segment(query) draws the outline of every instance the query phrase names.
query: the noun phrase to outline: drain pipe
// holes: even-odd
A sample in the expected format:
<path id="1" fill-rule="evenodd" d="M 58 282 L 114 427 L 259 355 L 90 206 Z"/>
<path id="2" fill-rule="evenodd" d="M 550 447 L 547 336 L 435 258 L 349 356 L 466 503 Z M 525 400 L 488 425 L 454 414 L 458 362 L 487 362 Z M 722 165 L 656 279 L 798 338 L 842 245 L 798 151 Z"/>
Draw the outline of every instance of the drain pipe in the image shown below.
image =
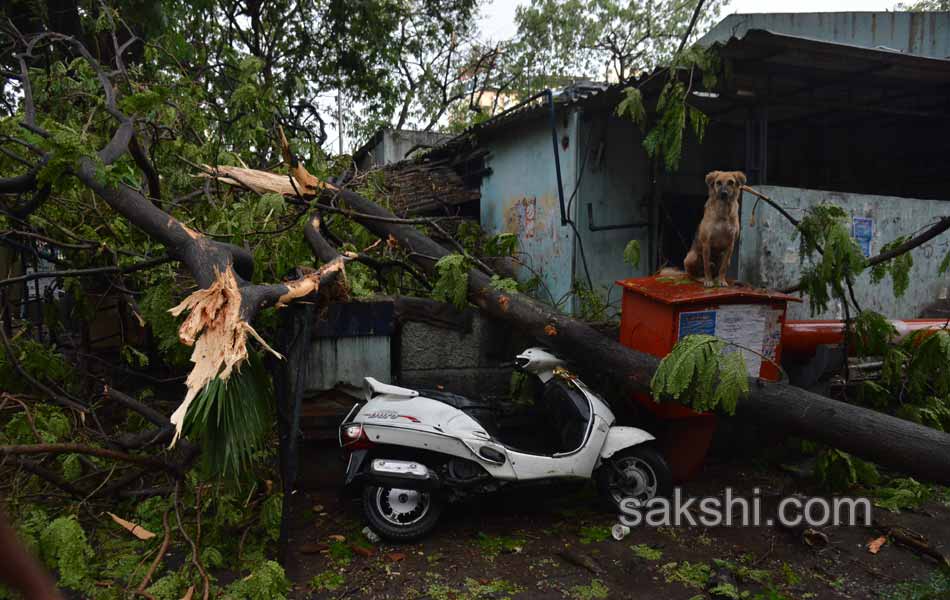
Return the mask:
<path id="1" fill-rule="evenodd" d="M 561 225 L 564 226 L 568 224 L 569 220 L 567 216 L 564 195 L 561 168 L 559 156 L 559 148 L 556 121 L 556 114 L 553 91 L 549 88 L 540 93 L 545 96 L 546 94 L 549 108 L 549 118 L 554 156 L 560 211 Z"/>

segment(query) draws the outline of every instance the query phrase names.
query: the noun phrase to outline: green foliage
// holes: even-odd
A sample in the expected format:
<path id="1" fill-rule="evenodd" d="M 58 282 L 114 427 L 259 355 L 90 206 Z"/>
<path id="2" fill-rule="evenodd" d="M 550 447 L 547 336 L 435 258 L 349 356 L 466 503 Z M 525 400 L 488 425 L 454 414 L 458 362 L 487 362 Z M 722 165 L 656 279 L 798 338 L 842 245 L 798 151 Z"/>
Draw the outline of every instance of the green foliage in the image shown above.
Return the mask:
<path id="1" fill-rule="evenodd" d="M 236 581 L 225 588 L 223 596 L 224 600 L 272 600 L 285 599 L 290 590 L 290 584 L 285 575 L 283 568 L 277 563 L 273 561 L 266 561 L 261 564 L 246 577 Z"/>
<path id="2" fill-rule="evenodd" d="M 273 541 L 277 541 L 280 533 L 280 526 L 282 511 L 283 497 L 283 493 L 275 493 L 268 497 L 264 502 L 261 511 L 261 524 L 267 536 Z"/>
<path id="3" fill-rule="evenodd" d="M 938 268 L 938 274 L 942 275 L 946 274 L 949 269 L 950 271 L 950 252 L 949 250 L 942 260 Z"/>
<path id="4" fill-rule="evenodd" d="M 618 117 L 627 118 L 632 121 L 641 128 L 645 125 L 646 119 L 646 112 L 641 92 L 638 88 L 632 86 L 623 89 L 623 98 L 616 107 L 615 113 Z"/>
<path id="5" fill-rule="evenodd" d="M 698 47 L 693 47 L 676 57 L 676 61 L 667 74 L 667 80 L 659 95 L 655 109 L 655 122 L 643 139 L 643 146 L 649 158 L 661 158 L 667 171 L 674 172 L 678 169 L 682 153 L 685 131 L 690 129 L 698 143 L 702 143 L 710 118 L 696 107 L 688 103 L 690 93 L 694 90 L 693 76 L 698 72 L 702 73 L 702 86 L 707 89 L 713 89 L 716 84 L 716 74 L 718 70 L 718 61 L 714 52 L 704 50 Z M 628 118 L 643 129 L 647 119 L 641 92 L 637 88 L 629 87 L 623 90 L 624 96 L 615 109 L 616 115 Z M 690 74 L 689 84 L 684 83 L 679 77 L 678 69 L 688 70 Z"/>
<path id="6" fill-rule="evenodd" d="M 179 342 L 178 334 L 179 322 L 167 311 L 177 304 L 173 297 L 171 285 L 167 284 L 152 285 L 147 289 L 139 302 L 139 308 L 142 316 L 148 324 L 156 341 L 157 347 L 163 358 L 170 364 L 179 366 L 188 364 L 190 349 Z"/>
<path id="7" fill-rule="evenodd" d="M 476 538 L 476 542 L 482 554 L 491 560 L 501 553 L 513 553 L 520 552 L 525 544 L 525 540 L 517 537 L 499 536 L 491 535 L 479 532 Z"/>
<path id="8" fill-rule="evenodd" d="M 432 294 L 434 298 L 450 303 L 460 310 L 464 309 L 467 305 L 468 287 L 468 272 L 470 267 L 469 260 L 461 254 L 450 254 L 438 260 L 436 264 L 437 279 L 433 287 Z"/>
<path id="9" fill-rule="evenodd" d="M 353 552 L 349 544 L 344 541 L 335 540 L 330 542 L 328 554 L 332 562 L 338 566 L 346 566 L 353 560 Z"/>
<path id="10" fill-rule="evenodd" d="M 26 413 L 19 412 L 10 417 L 3 431 L 4 435 L 11 444 L 45 443 L 54 443 L 68 440 L 72 427 L 68 418 L 60 407 L 47 404 L 38 404 L 31 409 L 33 423 L 32 427 Z M 39 434 L 40 440 L 35 439 L 34 427 Z"/>
<path id="11" fill-rule="evenodd" d="M 518 239 L 515 234 L 506 232 L 495 235 L 489 238 L 486 242 L 484 248 L 484 254 L 487 256 L 496 256 L 500 257 L 513 255 L 518 246 Z"/>
<path id="12" fill-rule="evenodd" d="M 727 570 L 734 575 L 740 583 L 744 583 L 753 582 L 762 585 L 771 585 L 772 575 L 770 571 L 763 569 L 756 569 L 747 565 L 728 560 L 720 559 L 713 559 L 713 564 L 717 567 Z"/>
<path id="13" fill-rule="evenodd" d="M 68 390 L 72 389 L 77 381 L 74 369 L 66 363 L 63 356 L 53 347 L 28 338 L 22 338 L 11 343 L 12 348 L 17 360 L 26 373 L 35 379 L 47 382 L 54 382 Z M 0 381 L 4 382 L 4 391 L 15 393 L 29 392 L 33 391 L 29 383 L 17 373 L 6 352 L 0 351 Z"/>
<path id="14" fill-rule="evenodd" d="M 623 256 L 624 263 L 628 264 L 635 269 L 638 269 L 640 264 L 640 258 L 641 252 L 639 240 L 633 239 L 628 242 L 624 249 Z"/>
<path id="15" fill-rule="evenodd" d="M 57 571 L 59 584 L 64 587 L 81 591 L 86 590 L 91 586 L 88 563 L 95 553 L 89 544 L 84 531 L 74 515 L 59 517 L 50 522 L 40 535 L 39 542 L 40 554 L 47 565 Z"/>
<path id="16" fill-rule="evenodd" d="M 254 455 L 262 449 L 265 435 L 270 429 L 272 421 L 270 416 L 273 402 L 269 376 L 264 369 L 260 356 L 255 351 L 249 351 L 248 361 L 226 381 L 215 378 L 197 395 L 187 411 L 183 432 L 200 440 L 202 445 L 202 464 L 205 477 L 236 480 L 247 473 L 253 462 Z"/>
<path id="17" fill-rule="evenodd" d="M 847 281 L 853 281 L 862 272 L 866 265 L 866 260 L 860 248 L 845 225 L 846 213 L 838 206 L 827 204 L 820 204 L 810 208 L 799 224 L 802 261 L 809 258 L 813 263 L 804 267 L 802 273 L 802 288 L 809 296 L 812 315 L 826 311 L 831 300 L 835 298 L 847 303 L 845 288 Z M 820 256 L 815 263 L 814 256 L 821 248 Z"/>
<path id="18" fill-rule="evenodd" d="M 662 559 L 663 554 L 661 550 L 645 544 L 637 544 L 630 547 L 635 555 L 645 560 L 652 561 L 657 561 Z"/>
<path id="19" fill-rule="evenodd" d="M 719 408 L 728 414 L 733 414 L 739 399 L 747 395 L 749 391 L 747 370 L 741 352 L 724 352 L 728 343 L 714 336 L 692 335 L 680 339 L 669 354 L 662 360 L 651 381 L 651 391 L 657 402 L 666 397 L 683 402 L 698 411 L 706 411 Z"/>
<path id="20" fill-rule="evenodd" d="M 842 451 L 832 448 L 826 448 L 819 452 L 816 463 L 815 474 L 820 484 L 825 488 L 831 491 L 843 491 L 859 484 L 870 486 L 877 485 L 880 480 L 880 475 L 874 465 Z"/>
<path id="21" fill-rule="evenodd" d="M 491 277 L 491 288 L 502 292 L 515 293 L 519 291 L 519 283 L 514 279 L 507 277 L 501 277 L 496 274 Z"/>
<path id="22" fill-rule="evenodd" d="M 860 356 L 884 356 L 888 351 L 898 332 L 888 319 L 879 313 L 865 310 L 854 319 L 852 339 L 855 350 Z"/>
<path id="23" fill-rule="evenodd" d="M 51 135 L 41 143 L 44 150 L 49 153 L 50 158 L 37 174 L 37 181 L 39 185 L 51 185 L 58 191 L 67 191 L 73 183 L 69 175 L 76 164 L 81 158 L 88 158 L 96 164 L 99 170 L 103 169 L 101 161 L 90 148 L 89 141 L 83 133 L 61 123 L 51 120 L 44 124 Z"/>
<path id="24" fill-rule="evenodd" d="M 683 138 L 683 133 L 686 126 L 686 86 L 680 80 L 670 79 L 663 88 L 658 99 L 656 111 L 659 117 L 655 127 L 644 137 L 643 146 L 650 158 L 662 157 L 666 170 L 674 173 L 678 168 L 682 150 Z"/>
<path id="25" fill-rule="evenodd" d="M 910 271 L 913 266 L 913 258 L 912 253 L 908 251 L 888 261 L 876 264 L 871 269 L 871 283 L 879 283 L 889 272 L 891 276 L 893 292 L 896 298 L 902 297 L 909 286 L 910 280 Z M 894 250 L 909 240 L 909 236 L 900 236 L 884 245 L 881 249 L 881 254 Z"/>
<path id="26" fill-rule="evenodd" d="M 611 528 L 607 526 L 585 526 L 580 529 L 580 542 L 583 544 L 587 544 L 605 541 L 611 537 Z"/>
<path id="27" fill-rule="evenodd" d="M 325 571 L 311 578 L 310 583 L 311 588 L 316 592 L 328 591 L 332 592 L 337 590 L 343 586 L 345 582 L 345 578 L 342 574 L 332 571 Z"/>
<path id="28" fill-rule="evenodd" d="M 911 396 L 921 397 L 936 396 L 946 401 L 950 396 L 950 332 L 944 329 L 932 333 L 913 336 L 907 340 L 904 348 L 912 347 L 913 344 L 919 344 L 910 361 L 907 374 L 908 390 Z"/>
<path id="29" fill-rule="evenodd" d="M 72 482 L 79 478 L 82 474 L 82 464 L 80 461 L 80 455 L 76 454 L 65 454 L 60 456 L 59 460 L 62 470 L 63 478 L 67 481 Z"/>
<path id="30" fill-rule="evenodd" d="M 190 580 L 183 571 L 173 571 L 154 581 L 151 586 L 145 591 L 158 600 L 179 600 L 186 594 L 188 587 L 192 584 Z"/>
<path id="31" fill-rule="evenodd" d="M 950 592 L 950 569 L 944 568 L 932 572 L 924 581 L 913 581 L 903 582 L 892 586 L 881 596 L 886 600 L 935 600 L 946 597 Z"/>
<path id="32" fill-rule="evenodd" d="M 660 567 L 660 571 L 668 583 L 679 583 L 687 587 L 698 589 L 704 589 L 712 574 L 710 566 L 704 563 L 691 563 L 687 561 L 666 563 Z"/>
<path id="33" fill-rule="evenodd" d="M 918 508 L 932 497 L 934 491 L 930 487 L 911 478 L 896 478 L 891 480 L 886 484 L 875 489 L 874 505 L 898 514 L 902 509 L 913 509 Z"/>
<path id="34" fill-rule="evenodd" d="M 589 585 L 582 585 L 572 586 L 568 591 L 568 596 L 574 600 L 599 600 L 609 598 L 610 594 L 610 588 L 599 579 L 593 579 Z"/>
<path id="35" fill-rule="evenodd" d="M 608 307 L 604 295 L 600 294 L 597 289 L 593 289 L 581 283 L 577 282 L 573 288 L 574 295 L 578 301 L 579 305 L 575 307 L 576 314 L 583 320 L 595 322 L 607 320 L 607 311 Z"/>

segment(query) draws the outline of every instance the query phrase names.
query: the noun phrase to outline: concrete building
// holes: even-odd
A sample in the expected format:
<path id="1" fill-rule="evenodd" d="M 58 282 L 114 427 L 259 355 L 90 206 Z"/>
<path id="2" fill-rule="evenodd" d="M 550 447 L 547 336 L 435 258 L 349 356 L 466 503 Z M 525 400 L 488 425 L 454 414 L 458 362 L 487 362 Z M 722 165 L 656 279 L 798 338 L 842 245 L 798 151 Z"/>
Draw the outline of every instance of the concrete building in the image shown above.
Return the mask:
<path id="1" fill-rule="evenodd" d="M 715 86 L 701 91 L 697 72 L 687 101 L 711 119 L 702 142 L 687 132 L 679 168 L 670 174 L 643 150 L 644 132 L 614 112 L 626 86 L 638 85 L 648 109 L 653 107 L 666 77 L 649 77 L 600 89 L 574 89 L 538 95 L 451 140 L 432 154 L 441 156 L 481 149 L 486 152 L 479 189 L 481 226 L 491 233 L 516 232 L 526 266 L 523 275 L 540 275 L 543 296 L 571 313 L 580 308 L 571 288 L 586 281 L 613 304 L 620 299 L 614 280 L 652 273 L 662 265 L 681 265 L 701 216 L 706 193 L 703 175 L 710 170 L 744 170 L 753 185 L 797 216 L 816 203 L 831 202 L 846 208 L 861 246 L 872 256 L 896 236 L 915 233 L 940 216 L 950 215 L 950 104 L 950 16 L 946 13 L 833 13 L 804 15 L 731 15 L 699 42 L 719 55 Z M 731 275 L 754 285 L 778 288 L 796 282 L 801 268 L 795 231 L 772 209 L 761 203 L 751 224 L 752 199 L 747 196 L 742 205 L 742 232 Z M 855 290 L 862 306 L 895 317 L 914 317 L 926 304 L 947 296 L 948 279 L 935 273 L 950 240 L 941 237 L 915 250 L 911 288 L 897 301 L 886 286 L 872 288 L 863 277 Z M 630 239 L 640 240 L 642 255 L 637 269 L 623 263 L 623 249 Z M 790 309 L 790 318 L 809 317 L 808 302 Z M 832 308 L 824 317 L 841 316 Z M 686 84 L 690 73 L 679 73 Z"/>

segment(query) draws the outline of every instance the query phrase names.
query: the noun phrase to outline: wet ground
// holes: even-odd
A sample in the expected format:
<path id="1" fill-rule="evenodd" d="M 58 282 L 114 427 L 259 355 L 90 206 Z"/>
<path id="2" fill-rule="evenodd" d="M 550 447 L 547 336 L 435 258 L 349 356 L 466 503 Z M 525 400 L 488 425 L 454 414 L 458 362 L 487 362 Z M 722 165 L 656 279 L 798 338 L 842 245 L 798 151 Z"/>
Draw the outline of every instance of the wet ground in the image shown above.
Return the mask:
<path id="1" fill-rule="evenodd" d="M 435 600 L 494 598 L 621 598 L 686 600 L 696 598 L 798 599 L 875 598 L 950 598 L 936 561 L 889 540 L 873 555 L 866 546 L 881 533 L 870 527 L 826 527 L 810 533 L 773 526 L 749 527 L 638 527 L 620 542 L 608 537 L 617 516 L 602 509 L 593 485 L 523 490 L 448 508 L 436 530 L 424 542 L 406 545 L 371 544 L 360 532 L 364 525 L 358 502 L 341 497 L 339 487 L 343 471 L 338 450 L 331 445 L 312 445 L 304 453 L 305 473 L 296 497 L 287 573 L 295 584 L 293 598 L 431 598 Z M 771 514 L 779 497 L 795 493 L 817 495 L 810 481 L 758 460 L 711 461 L 699 476 L 684 487 L 690 496 L 722 496 L 726 487 L 750 498 L 757 487 L 764 500 L 763 514 Z M 874 518 L 887 525 L 904 527 L 923 536 L 931 548 L 950 554 L 950 497 L 940 496 L 918 509 L 897 514 L 875 509 Z M 924 592 L 928 585 L 944 591 L 929 595 Z"/>

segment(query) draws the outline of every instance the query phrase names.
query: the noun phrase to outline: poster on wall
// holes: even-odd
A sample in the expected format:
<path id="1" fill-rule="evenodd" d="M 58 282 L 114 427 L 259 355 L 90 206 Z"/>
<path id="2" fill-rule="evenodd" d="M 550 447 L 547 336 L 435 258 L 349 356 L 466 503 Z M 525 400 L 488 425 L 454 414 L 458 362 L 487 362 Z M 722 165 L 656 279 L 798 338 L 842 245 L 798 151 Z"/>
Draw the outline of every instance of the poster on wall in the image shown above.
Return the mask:
<path id="1" fill-rule="evenodd" d="M 774 328 L 779 321 L 773 317 L 771 308 L 761 305 L 725 305 L 712 309 L 679 313 L 678 338 L 698 334 L 715 336 L 732 343 L 722 351 L 726 353 L 738 351 L 742 353 L 749 376 L 755 377 L 759 375 L 763 355 L 768 356 L 767 339 L 770 345 L 775 334 Z M 774 356 L 774 347 L 771 352 Z"/>
<path id="2" fill-rule="evenodd" d="M 866 258 L 871 256 L 871 242 L 873 235 L 873 219 L 869 217 L 852 217 L 852 236 L 857 242 Z"/>

